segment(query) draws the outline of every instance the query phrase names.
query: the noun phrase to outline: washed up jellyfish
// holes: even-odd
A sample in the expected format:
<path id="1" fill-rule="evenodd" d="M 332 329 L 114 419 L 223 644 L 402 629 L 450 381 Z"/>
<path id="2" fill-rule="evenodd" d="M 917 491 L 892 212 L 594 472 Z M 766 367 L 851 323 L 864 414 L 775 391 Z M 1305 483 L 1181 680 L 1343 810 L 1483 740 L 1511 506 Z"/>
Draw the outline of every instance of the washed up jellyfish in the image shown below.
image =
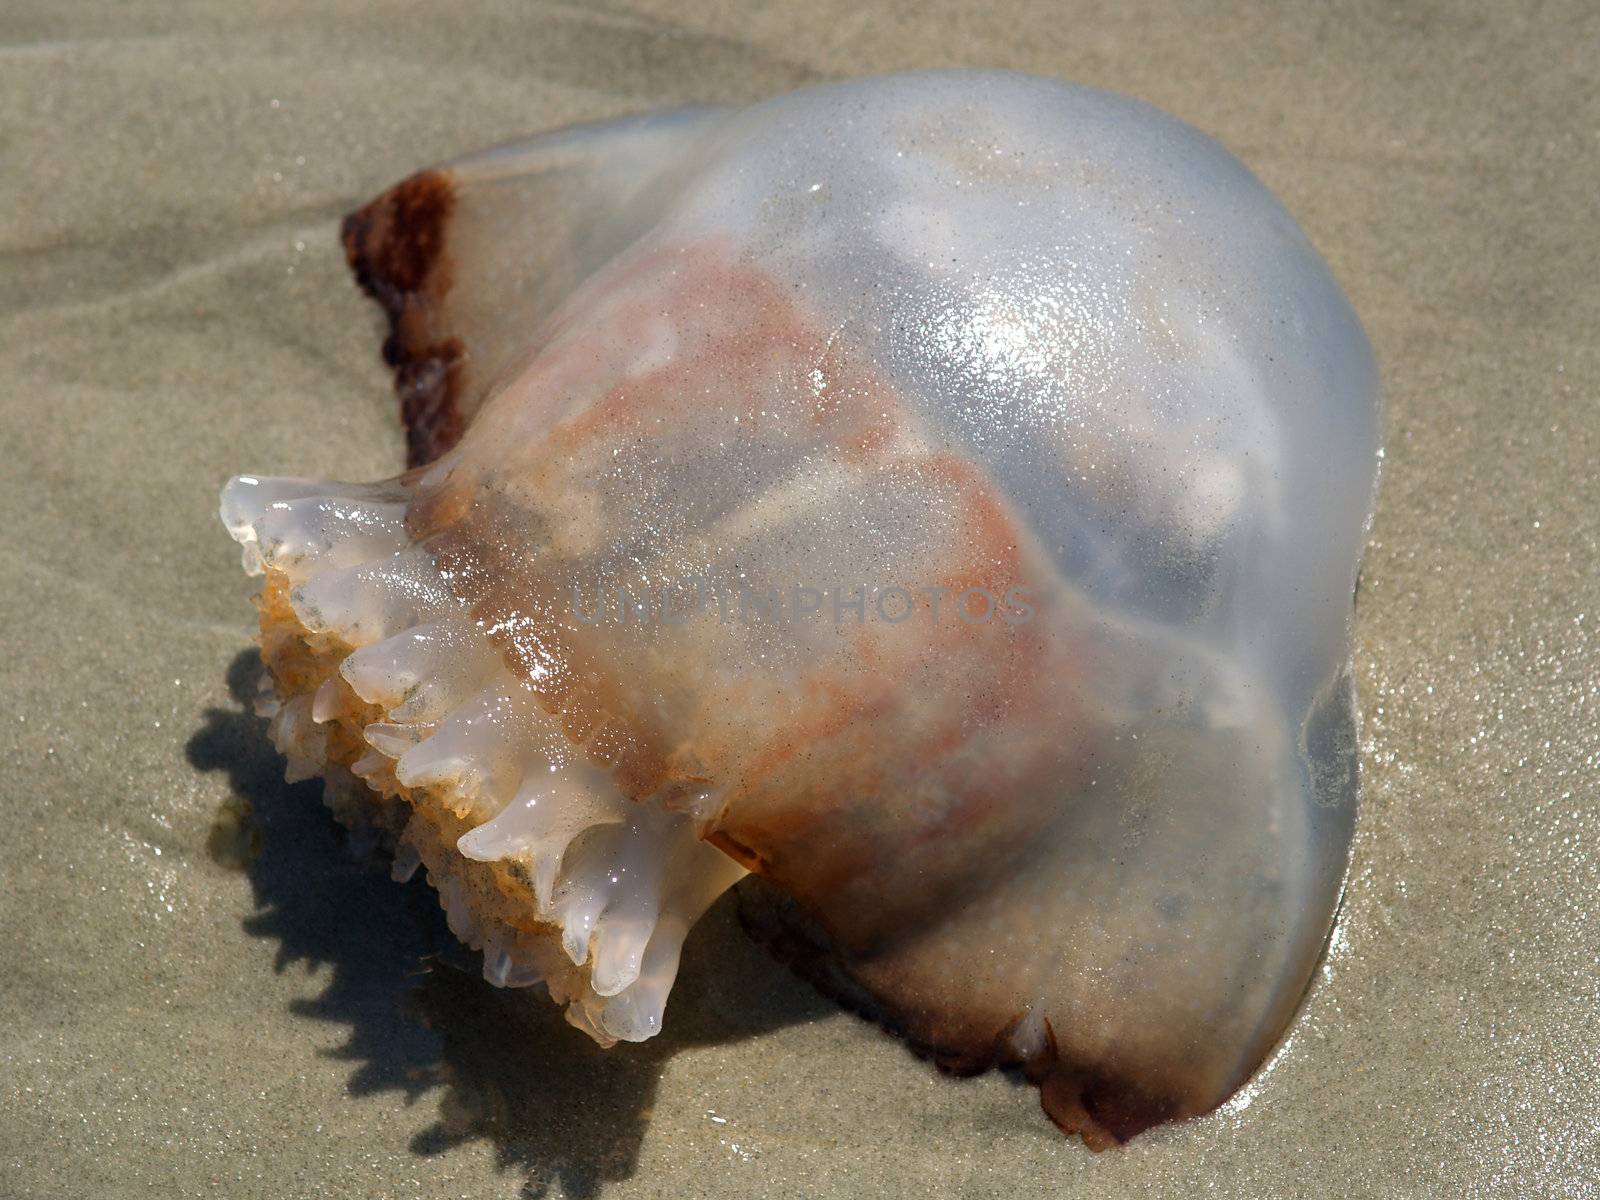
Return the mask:
<path id="1" fill-rule="evenodd" d="M 825 85 L 744 108 L 688 108 L 560 130 L 414 174 L 345 219 L 343 245 L 359 283 L 386 311 L 410 469 L 375 484 L 240 475 L 225 487 L 221 516 L 262 584 L 258 599 L 270 732 L 293 778 L 321 775 L 333 813 L 391 848 L 398 878 L 421 868 L 491 984 L 540 987 L 601 1045 L 647 1039 L 661 1029 L 686 932 L 738 880 L 748 926 L 801 974 L 954 1073 L 1020 1069 L 1057 1125 L 1097 1149 L 1220 1105 L 1278 1043 L 1309 985 L 1342 888 L 1358 793 L 1349 651 L 1356 570 L 1373 502 L 1379 454 L 1377 371 L 1357 318 L 1293 219 L 1241 164 L 1203 135 L 1135 100 L 1022 74 L 949 70 Z"/>

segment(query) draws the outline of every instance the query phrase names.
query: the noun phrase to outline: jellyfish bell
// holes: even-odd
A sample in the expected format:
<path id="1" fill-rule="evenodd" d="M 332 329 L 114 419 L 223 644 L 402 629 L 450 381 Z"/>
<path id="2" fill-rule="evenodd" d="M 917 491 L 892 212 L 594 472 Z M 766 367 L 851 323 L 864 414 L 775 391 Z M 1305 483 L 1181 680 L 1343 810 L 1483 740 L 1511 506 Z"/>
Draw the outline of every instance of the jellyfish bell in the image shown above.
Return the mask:
<path id="1" fill-rule="evenodd" d="M 420 865 L 494 984 L 544 984 L 572 1022 L 606 1045 L 659 1031 L 685 932 L 718 895 L 748 873 L 747 919 L 776 951 L 824 988 L 956 1071 L 1020 1066 L 1057 1124 L 1097 1147 L 1217 1106 L 1245 1081 L 1282 1033 L 1309 981 L 1340 891 L 1354 815 L 1357 777 L 1348 664 L 1353 581 L 1374 494 L 1378 440 L 1376 372 L 1360 325 L 1294 222 L 1242 165 L 1197 132 L 1133 100 L 1024 75 L 949 70 L 822 86 L 743 109 L 697 108 L 562 130 L 412 176 L 346 220 L 344 246 L 359 281 L 386 310 L 412 469 L 375 485 L 238 476 L 223 493 L 223 519 L 265 581 L 259 602 L 272 735 L 296 774 L 321 773 L 336 814 L 389 840 L 401 871 Z"/>

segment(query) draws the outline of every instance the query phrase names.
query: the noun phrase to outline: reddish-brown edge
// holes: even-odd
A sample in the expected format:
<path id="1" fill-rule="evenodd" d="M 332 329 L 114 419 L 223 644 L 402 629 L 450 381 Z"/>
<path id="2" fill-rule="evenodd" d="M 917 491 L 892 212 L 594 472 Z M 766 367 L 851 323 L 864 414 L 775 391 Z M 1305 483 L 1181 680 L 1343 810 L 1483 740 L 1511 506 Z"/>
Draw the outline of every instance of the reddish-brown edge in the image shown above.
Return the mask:
<path id="1" fill-rule="evenodd" d="M 415 174 L 343 219 L 341 238 L 346 257 L 360 287 L 384 309 L 391 328 L 383 346 L 383 357 L 393 368 L 407 445 L 407 466 L 416 467 L 431 461 L 458 442 L 465 426 L 459 407 L 464 346 L 459 337 L 438 332 L 432 325 L 453 282 L 446 247 L 448 221 L 455 204 L 455 182 L 448 172 L 435 169 Z"/>
<path id="2" fill-rule="evenodd" d="M 1199 1114 L 1164 1092 L 1157 1080 L 1147 1087 L 1136 1081 L 1078 1067 L 1063 1057 L 1047 1019 L 1042 1048 L 1025 1059 L 1011 1047 L 1010 1035 L 1026 1014 L 1019 1012 L 985 1039 L 941 1039 L 920 1029 L 917 1014 L 900 1009 L 881 987 L 870 988 L 859 981 L 820 923 L 781 888 L 754 874 L 738 885 L 739 915 L 746 930 L 782 962 L 844 1008 L 902 1040 L 912 1052 L 948 1074 L 960 1077 L 979 1075 L 996 1068 L 1019 1069 L 1026 1080 L 1038 1088 L 1042 1110 L 1064 1133 L 1081 1137 L 1088 1149 L 1099 1151 L 1115 1146 L 1160 1123 Z"/>

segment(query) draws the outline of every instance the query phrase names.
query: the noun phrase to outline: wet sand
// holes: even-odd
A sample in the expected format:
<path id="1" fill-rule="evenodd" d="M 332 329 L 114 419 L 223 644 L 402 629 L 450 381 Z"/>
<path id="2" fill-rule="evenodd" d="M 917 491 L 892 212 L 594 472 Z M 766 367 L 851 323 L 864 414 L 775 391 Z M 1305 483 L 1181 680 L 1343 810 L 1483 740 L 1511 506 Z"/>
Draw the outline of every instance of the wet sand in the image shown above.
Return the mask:
<path id="1" fill-rule="evenodd" d="M 1599 1174 L 1600 646 L 1600 355 L 1598 10 L 1591 4 L 1361 5 L 873 5 L 823 0 L 756 13 L 710 0 L 614 5 L 479 3 L 428 12 L 403 6 L 9 2 L 0 14 L 0 429 L 9 465 L 0 473 L 0 745 L 5 832 L 0 854 L 0 1196 L 748 1196 L 1576 1196 Z M 349 854 L 309 785 L 289 786 L 243 699 L 252 685 L 250 585 L 215 517 L 216 487 L 235 470 L 369 478 L 392 472 L 401 449 L 373 311 L 348 280 L 334 236 L 339 214 L 419 165 L 543 127 L 688 100 L 742 101 L 834 76 L 944 64 L 1012 66 L 1117 89 L 1156 103 L 1218 137 L 1279 193 L 1328 260 L 1367 324 L 1385 374 L 1387 459 L 1356 620 L 1365 792 L 1349 892 L 1324 972 L 1276 1062 L 1225 1110 L 1096 1157 L 1052 1131 L 1029 1092 L 999 1077 L 950 1081 L 809 992 L 747 943 L 724 904 L 692 940 L 662 1040 L 602 1053 L 545 1006 L 464 976 L 425 887 L 399 888 Z"/>

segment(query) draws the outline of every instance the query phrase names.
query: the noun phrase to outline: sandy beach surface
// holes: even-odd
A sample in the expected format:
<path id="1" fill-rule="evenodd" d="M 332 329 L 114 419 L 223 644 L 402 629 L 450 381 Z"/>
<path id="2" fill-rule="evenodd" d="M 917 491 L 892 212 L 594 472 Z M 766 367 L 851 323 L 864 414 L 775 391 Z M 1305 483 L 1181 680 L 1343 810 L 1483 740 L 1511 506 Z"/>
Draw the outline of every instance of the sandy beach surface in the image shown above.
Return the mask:
<path id="1" fill-rule="evenodd" d="M 0 1196 L 1166 1197 L 1587 1196 L 1600 1174 L 1600 488 L 1599 9 L 1592 3 L 890 4 L 824 0 L 759 8 L 710 0 L 412 5 L 325 0 L 288 4 L 9 1 L 0 8 L 0 562 Z M 726 902 L 693 937 L 663 1038 L 603 1053 L 532 996 L 494 991 L 464 972 L 426 887 L 401 888 L 349 853 L 310 783 L 290 787 L 244 699 L 253 685 L 251 586 L 216 518 L 216 488 L 236 470 L 362 478 L 392 473 L 401 448 L 373 310 L 350 283 L 335 240 L 338 215 L 417 166 L 544 127 L 691 100 L 740 102 L 827 78 L 952 63 L 1009 66 L 1130 92 L 1215 135 L 1277 191 L 1330 263 L 1370 330 L 1385 377 L 1387 460 L 1356 616 L 1365 793 L 1348 895 L 1322 976 L 1272 1066 L 1224 1110 L 1095 1157 L 1048 1126 L 1031 1092 L 998 1077 L 955 1082 L 813 994 L 746 940 Z"/>

